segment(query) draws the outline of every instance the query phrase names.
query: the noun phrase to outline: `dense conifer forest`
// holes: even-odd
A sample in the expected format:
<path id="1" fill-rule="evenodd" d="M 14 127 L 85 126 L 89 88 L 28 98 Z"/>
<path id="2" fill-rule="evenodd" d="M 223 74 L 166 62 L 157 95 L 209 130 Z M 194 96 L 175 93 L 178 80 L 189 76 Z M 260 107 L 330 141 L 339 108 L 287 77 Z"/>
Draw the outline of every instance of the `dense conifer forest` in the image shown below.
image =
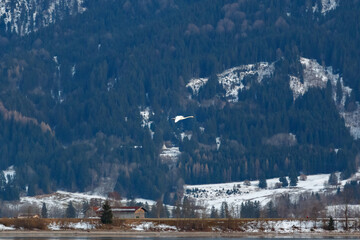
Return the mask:
<path id="1" fill-rule="evenodd" d="M 312 88 L 295 100 L 289 85 L 289 74 L 302 78 L 303 70 L 299 57 L 314 59 L 324 66 L 332 66 L 334 70 L 352 90 L 345 104 L 346 112 L 354 111 L 360 98 L 360 15 L 360 4 L 358 0 L 340 1 L 337 8 L 322 14 L 320 1 L 254 0 L 215 0 L 211 1 L 165 0 L 132 1 L 120 0 L 86 0 L 84 13 L 70 16 L 37 31 L 21 36 L 6 30 L 5 24 L 1 20 L 0 31 L 0 100 L 3 105 L 0 112 L 0 171 L 13 165 L 16 170 L 16 177 L 10 181 L 0 175 L 0 198 L 4 200 L 16 199 L 22 194 L 33 195 L 63 189 L 71 191 L 92 191 L 106 178 L 114 179 L 114 190 L 127 197 L 137 196 L 170 202 L 175 202 L 183 184 L 214 183 L 286 176 L 291 172 L 309 174 L 340 171 L 345 178 L 357 170 L 359 159 L 359 142 L 351 135 L 332 98 L 333 85 L 328 84 L 326 88 Z M 223 87 L 217 82 L 217 74 L 236 66 L 260 62 L 274 63 L 275 72 L 260 83 L 250 77 L 244 80 L 252 87 L 240 90 L 236 101 L 226 101 Z M 164 143 L 167 147 L 178 146 L 181 153 L 175 165 L 169 165 L 159 157 Z M 209 77 L 208 83 L 194 96 L 186 85 L 191 78 Z M 147 127 L 143 127 L 140 112 L 147 107 L 151 109 L 151 133 Z M 276 137 L 291 133 L 297 137 L 294 143 L 273 144 Z M 171 118 L 177 115 L 192 115 L 196 117 L 175 124 Z M 191 132 L 191 138 L 180 139 L 181 132 Z M 215 147 L 218 136 L 221 140 L 220 148 Z M 313 11 L 315 4 L 320 10 Z"/>

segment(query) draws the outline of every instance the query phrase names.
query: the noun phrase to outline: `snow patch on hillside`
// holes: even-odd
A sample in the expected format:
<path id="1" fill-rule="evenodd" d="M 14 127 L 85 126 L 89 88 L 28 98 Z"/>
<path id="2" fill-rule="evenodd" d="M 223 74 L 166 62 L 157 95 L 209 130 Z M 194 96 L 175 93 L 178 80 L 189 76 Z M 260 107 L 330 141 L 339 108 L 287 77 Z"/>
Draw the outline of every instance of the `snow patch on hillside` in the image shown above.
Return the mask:
<path id="1" fill-rule="evenodd" d="M 346 112 L 344 111 L 340 112 L 341 116 L 344 118 L 345 122 L 345 126 L 349 128 L 350 129 L 350 133 L 355 139 L 359 139 L 360 137 L 360 107 L 358 102 L 356 102 L 357 109 L 355 111 L 351 112 Z"/>
<path id="2" fill-rule="evenodd" d="M 71 75 L 73 79 L 76 73 L 76 64 L 74 64 L 71 69 Z"/>
<path id="3" fill-rule="evenodd" d="M 338 7 L 339 3 L 338 5 L 338 0 L 321 0 L 322 6 L 321 14 L 326 15 L 327 12 L 334 10 Z"/>
<path id="4" fill-rule="evenodd" d="M 294 76 L 290 76 L 290 87 L 293 93 L 294 100 L 306 93 L 310 88 L 315 87 L 325 88 L 328 81 L 330 81 L 332 86 L 336 87 L 337 81 L 341 81 L 342 85 L 342 78 L 339 77 L 339 74 L 334 74 L 332 67 L 324 67 L 320 65 L 317 61 L 313 59 L 309 59 L 301 57 L 300 62 L 303 67 L 303 83 L 301 83 L 300 79 Z M 346 96 L 350 94 L 351 90 L 348 88 L 343 88 L 343 97 L 342 102 L 345 102 Z M 335 94 L 334 100 L 337 98 Z"/>
<path id="5" fill-rule="evenodd" d="M 225 97 L 231 102 L 237 102 L 238 98 L 238 92 L 244 88 L 248 88 L 243 81 L 246 77 L 251 76 L 255 76 L 257 80 L 260 84 L 265 77 L 271 77 L 275 69 L 274 63 L 260 62 L 261 63 L 254 64 L 244 65 L 227 70 L 222 73 L 217 75 L 220 84 L 222 85 L 226 92 Z"/>
<path id="6" fill-rule="evenodd" d="M 198 95 L 200 88 L 204 86 L 207 83 L 208 79 L 209 78 L 194 78 L 189 81 L 189 82 L 186 86 L 186 87 L 190 87 L 191 88 L 194 95 Z"/>
<path id="7" fill-rule="evenodd" d="M 325 16 L 328 12 L 336 9 L 339 5 L 339 0 L 321 0 L 321 14 Z M 317 3 L 314 3 L 316 4 L 312 6 L 312 12 L 314 13 L 319 11 L 319 7 Z"/>
<path id="8" fill-rule="evenodd" d="M 218 151 L 221 145 L 221 138 L 220 137 L 217 137 L 215 138 L 216 146 L 217 149 Z"/>
<path id="9" fill-rule="evenodd" d="M 175 166 L 178 160 L 181 153 L 179 149 L 179 147 L 175 147 L 175 146 L 169 148 L 164 145 L 160 154 L 160 159 L 161 157 L 162 162 L 167 164 L 170 166 Z"/>
<path id="10" fill-rule="evenodd" d="M 255 77 L 258 83 L 261 83 L 264 78 L 269 78 L 273 73 L 275 69 L 275 64 L 273 63 L 270 64 L 266 62 L 258 62 L 260 63 L 253 64 L 243 65 L 229 69 L 217 75 L 219 84 L 224 88 L 225 92 L 225 96 L 229 102 L 238 102 L 238 92 L 244 88 L 248 89 L 250 87 L 250 83 L 245 83 L 244 80 L 247 77 Z M 194 95 L 198 94 L 200 88 L 204 86 L 208 82 L 208 78 L 194 78 L 189 81 L 189 83 L 185 86 L 191 88 Z"/>
<path id="11" fill-rule="evenodd" d="M 75 205 L 80 205 L 84 202 L 89 202 L 93 200 L 101 200 L 105 201 L 106 197 L 99 195 L 93 195 L 82 193 L 74 193 L 62 191 L 57 191 L 57 192 L 50 194 L 34 196 L 35 197 L 23 197 L 20 199 L 20 203 L 27 204 L 35 205 L 40 208 L 41 208 L 43 203 L 45 203 L 47 207 L 47 209 L 51 211 L 52 208 L 59 208 L 63 209 L 67 208 L 68 204 L 70 201 Z"/>
<path id="12" fill-rule="evenodd" d="M 84 6 L 84 0 L 52 0 L 48 1 L 42 0 L 17 0 L 13 1 L 7 0 L 0 0 L 0 20 L 4 22 L 7 31 L 13 32 L 23 36 L 30 33 L 30 32 L 39 30 L 41 27 L 45 27 L 53 23 L 57 20 L 61 20 L 68 14 L 73 15 L 79 13 L 83 13 L 86 9 Z"/>
<path id="13" fill-rule="evenodd" d="M 6 184 L 10 182 L 12 180 L 13 180 L 16 174 L 16 172 L 14 168 L 14 166 L 11 166 L 6 169 L 7 170 L 2 171 L 4 175 Z"/>
<path id="14" fill-rule="evenodd" d="M 180 133 L 181 142 L 182 141 L 184 141 L 184 138 L 188 138 L 186 139 L 191 140 L 192 136 L 192 133 L 190 132 L 184 132 Z"/>
<path id="15" fill-rule="evenodd" d="M 321 88 L 325 88 L 329 80 L 332 86 L 332 96 L 341 116 L 345 119 L 345 126 L 349 128 L 352 136 L 356 139 L 360 138 L 360 109 L 359 104 L 360 103 L 356 102 L 356 109 L 351 112 L 345 112 L 345 105 L 346 99 L 350 96 L 352 89 L 349 87 L 344 85 L 343 79 L 339 75 L 334 73 L 332 67 L 325 67 L 321 65 L 314 59 L 309 59 L 301 57 L 300 62 L 303 67 L 303 82 L 301 82 L 299 77 L 293 76 L 289 76 L 290 80 L 289 81 L 290 88 L 292 91 L 294 100 L 303 95 L 311 88 L 316 87 Z M 337 101 L 336 90 L 336 86 L 339 81 L 342 91 L 342 97 L 338 103 Z"/>
<path id="16" fill-rule="evenodd" d="M 151 129 L 151 125 L 153 122 L 154 121 L 150 121 L 150 117 L 154 115 L 154 112 L 150 110 L 149 106 L 148 108 L 147 106 L 144 110 L 140 111 L 140 114 L 142 118 L 142 122 L 141 125 L 144 129 L 146 127 L 149 129 L 152 139 L 154 135 L 154 133 Z"/>
<path id="17" fill-rule="evenodd" d="M 293 76 L 289 75 L 290 79 L 289 84 L 290 84 L 290 88 L 293 92 L 293 97 L 295 101 L 299 96 L 300 96 L 304 95 L 307 90 L 304 84 L 302 82 L 301 84 L 300 78 L 296 77 L 297 76 Z"/>

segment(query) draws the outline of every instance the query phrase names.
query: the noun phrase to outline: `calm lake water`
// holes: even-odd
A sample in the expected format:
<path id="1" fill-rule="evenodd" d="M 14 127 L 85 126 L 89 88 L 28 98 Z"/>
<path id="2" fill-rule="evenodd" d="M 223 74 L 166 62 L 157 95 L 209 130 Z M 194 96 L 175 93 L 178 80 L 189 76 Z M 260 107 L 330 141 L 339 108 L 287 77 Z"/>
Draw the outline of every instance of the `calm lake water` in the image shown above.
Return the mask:
<path id="1" fill-rule="evenodd" d="M 49 237 L 0 237 L 0 239 L 13 240 L 33 240 L 37 239 L 42 240 L 93 240 L 148 240 L 238 240 L 236 239 L 243 240 L 265 239 L 270 240 L 293 240 L 316 239 L 326 240 L 335 239 L 360 239 L 353 237 L 337 237 L 332 237 L 306 237 L 302 238 L 296 237 L 292 238 L 286 237 L 278 237 L 274 238 L 268 237 L 231 237 L 227 238 L 221 237 L 214 237 L 216 238 L 206 237 L 199 238 L 183 237 L 180 238 L 176 237 L 120 237 Z"/>

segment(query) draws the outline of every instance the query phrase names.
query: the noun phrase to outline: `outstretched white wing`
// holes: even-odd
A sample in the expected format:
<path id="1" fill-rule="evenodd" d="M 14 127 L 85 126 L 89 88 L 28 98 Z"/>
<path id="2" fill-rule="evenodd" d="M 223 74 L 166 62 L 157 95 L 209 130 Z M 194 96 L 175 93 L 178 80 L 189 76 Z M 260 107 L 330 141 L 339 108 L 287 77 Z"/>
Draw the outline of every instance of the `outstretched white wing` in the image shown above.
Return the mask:
<path id="1" fill-rule="evenodd" d="M 188 116 L 186 117 L 179 115 L 177 116 L 174 118 L 173 118 L 175 123 L 176 123 L 182 120 L 189 118 L 194 118 L 194 116 Z"/>

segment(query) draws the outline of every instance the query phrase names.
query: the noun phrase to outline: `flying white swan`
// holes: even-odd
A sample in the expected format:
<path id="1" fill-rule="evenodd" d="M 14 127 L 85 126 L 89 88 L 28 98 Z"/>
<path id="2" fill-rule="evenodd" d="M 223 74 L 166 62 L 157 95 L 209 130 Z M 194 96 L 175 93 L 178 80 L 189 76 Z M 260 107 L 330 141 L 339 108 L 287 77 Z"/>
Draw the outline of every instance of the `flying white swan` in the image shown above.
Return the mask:
<path id="1" fill-rule="evenodd" d="M 180 115 L 179 116 L 175 116 L 177 117 L 171 119 L 174 119 L 175 124 L 176 123 L 182 120 L 189 118 L 194 118 L 194 116 L 189 116 L 185 117 Z"/>

